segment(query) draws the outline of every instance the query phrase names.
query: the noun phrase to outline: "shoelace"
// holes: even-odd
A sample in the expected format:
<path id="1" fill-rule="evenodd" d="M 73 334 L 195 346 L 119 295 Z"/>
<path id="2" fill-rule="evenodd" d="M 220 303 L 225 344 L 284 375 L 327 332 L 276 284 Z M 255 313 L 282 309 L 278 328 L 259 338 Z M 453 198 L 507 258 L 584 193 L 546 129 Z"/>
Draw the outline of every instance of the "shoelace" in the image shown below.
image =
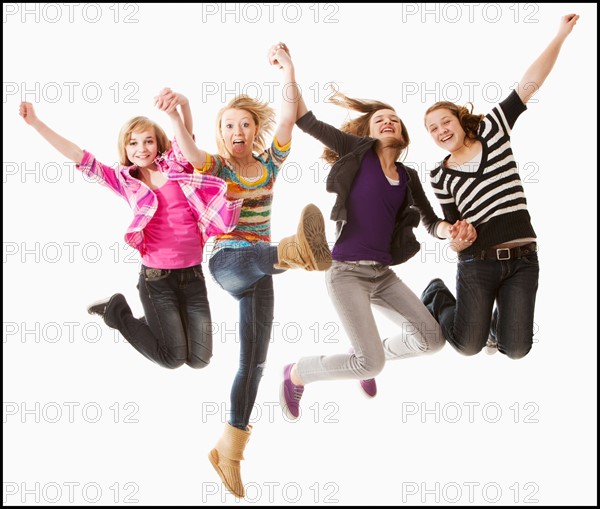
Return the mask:
<path id="1" fill-rule="evenodd" d="M 293 387 L 292 392 L 292 396 L 294 400 L 298 401 L 300 400 L 304 390 L 304 387 L 293 384 L 292 383 Z"/>

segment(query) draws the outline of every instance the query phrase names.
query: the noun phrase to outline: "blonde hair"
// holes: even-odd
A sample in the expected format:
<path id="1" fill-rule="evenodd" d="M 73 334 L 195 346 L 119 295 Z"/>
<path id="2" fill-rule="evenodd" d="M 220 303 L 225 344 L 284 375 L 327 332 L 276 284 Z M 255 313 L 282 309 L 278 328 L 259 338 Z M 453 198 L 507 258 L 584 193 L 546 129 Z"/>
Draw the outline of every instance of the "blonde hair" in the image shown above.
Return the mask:
<path id="1" fill-rule="evenodd" d="M 370 134 L 370 121 L 373 115 L 378 111 L 384 109 L 395 111 L 393 107 L 386 103 L 380 101 L 349 98 L 345 95 L 337 91 L 329 98 L 329 102 L 353 111 L 361 112 L 363 115 L 345 122 L 340 128 L 341 131 L 363 137 L 368 137 Z M 402 141 L 397 146 L 401 153 L 409 146 L 410 139 L 405 125 L 400 118 Z M 339 155 L 334 151 L 326 147 L 323 152 L 322 157 L 328 164 L 333 164 L 339 159 Z"/>
<path id="2" fill-rule="evenodd" d="M 438 101 L 427 109 L 424 117 L 425 127 L 427 128 L 426 122 L 425 120 L 428 114 L 439 109 L 448 109 L 453 115 L 457 117 L 461 126 L 465 132 L 467 138 L 471 140 L 477 139 L 480 123 L 484 116 L 483 114 L 473 114 L 474 105 L 469 101 L 466 106 L 460 106 L 454 103 L 447 101 Z"/>
<path id="3" fill-rule="evenodd" d="M 148 118 L 143 116 L 138 116 L 131 119 L 124 124 L 121 129 L 118 138 L 118 149 L 120 164 L 126 166 L 130 166 L 134 164 L 128 159 L 126 148 L 131 139 L 131 134 L 135 132 L 142 132 L 153 128 L 156 137 L 158 153 L 160 155 L 171 149 L 171 142 L 162 128 L 154 122 Z"/>
<path id="4" fill-rule="evenodd" d="M 257 133 L 253 141 L 253 152 L 260 154 L 266 149 L 266 137 L 275 129 L 275 110 L 266 102 L 261 102 L 243 94 L 234 98 L 218 112 L 216 124 L 216 141 L 219 154 L 226 158 L 231 156 L 227 150 L 223 139 L 221 135 L 221 123 L 224 112 L 230 109 L 245 110 L 251 115 L 257 127 Z"/>

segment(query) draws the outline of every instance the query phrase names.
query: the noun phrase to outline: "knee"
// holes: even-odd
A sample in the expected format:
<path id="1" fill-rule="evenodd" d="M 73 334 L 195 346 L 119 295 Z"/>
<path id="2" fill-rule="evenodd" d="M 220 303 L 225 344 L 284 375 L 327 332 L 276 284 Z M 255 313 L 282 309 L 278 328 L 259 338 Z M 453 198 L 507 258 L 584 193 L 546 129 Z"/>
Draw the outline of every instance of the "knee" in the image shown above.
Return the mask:
<path id="1" fill-rule="evenodd" d="M 182 359 L 165 359 L 164 361 L 160 363 L 161 366 L 168 369 L 176 369 L 183 365 L 186 361 Z"/>
<path id="2" fill-rule="evenodd" d="M 266 365 L 266 361 L 258 363 L 254 362 L 253 363 L 240 360 L 238 368 L 238 376 L 241 376 L 245 378 L 259 379 L 262 378 L 264 369 Z"/>
<path id="3" fill-rule="evenodd" d="M 168 369 L 175 369 L 181 366 L 186 363 L 186 353 L 183 348 L 169 348 L 162 350 L 162 354 L 160 357 L 160 364 L 164 367 Z"/>
<path id="4" fill-rule="evenodd" d="M 504 354 L 511 359 L 516 360 L 520 359 L 524 357 L 529 353 L 531 349 L 531 345 L 524 345 L 521 347 L 515 347 L 507 349 L 503 349 L 499 344 L 498 349 L 499 351 Z"/>
<path id="5" fill-rule="evenodd" d="M 373 378 L 379 374 L 382 371 L 385 364 L 385 358 L 382 354 L 382 356 L 372 357 L 357 357 L 358 364 L 357 368 L 357 372 L 361 379 L 366 379 Z"/>
<path id="6" fill-rule="evenodd" d="M 187 365 L 191 368 L 196 369 L 200 369 L 204 368 L 208 366 L 210 362 L 210 359 L 191 358 L 193 359 L 191 359 L 187 361 Z"/>
<path id="7" fill-rule="evenodd" d="M 467 356 L 472 356 L 481 352 L 486 344 L 488 336 L 488 332 L 483 330 L 469 330 L 465 333 L 461 334 L 451 334 L 447 339 L 460 354 Z"/>
<path id="8" fill-rule="evenodd" d="M 456 344 L 455 347 L 462 355 L 467 356 L 473 356 L 481 352 L 484 345 L 466 344 Z"/>
<path id="9" fill-rule="evenodd" d="M 431 281 L 422 293 L 420 298 L 423 303 L 428 307 L 431 305 L 436 295 L 440 292 L 446 293 L 451 295 L 448 289 L 442 279 L 436 278 Z"/>
<path id="10" fill-rule="evenodd" d="M 435 353 L 441 350 L 444 346 L 446 341 L 441 332 L 432 340 L 427 341 L 424 353 L 428 354 Z"/>

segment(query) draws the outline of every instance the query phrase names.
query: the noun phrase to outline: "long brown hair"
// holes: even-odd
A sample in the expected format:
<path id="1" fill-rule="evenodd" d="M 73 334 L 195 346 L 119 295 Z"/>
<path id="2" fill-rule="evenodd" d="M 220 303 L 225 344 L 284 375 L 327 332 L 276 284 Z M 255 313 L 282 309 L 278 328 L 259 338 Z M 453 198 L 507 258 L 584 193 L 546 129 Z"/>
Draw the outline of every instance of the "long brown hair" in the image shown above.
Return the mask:
<path id="1" fill-rule="evenodd" d="M 359 112 L 364 114 L 356 118 L 351 119 L 342 124 L 340 128 L 341 131 L 363 137 L 368 137 L 370 134 L 370 121 L 373 115 L 378 111 L 384 109 L 395 111 L 393 107 L 386 103 L 380 101 L 351 98 L 337 91 L 327 100 L 332 103 L 350 110 Z M 406 126 L 400 118 L 402 141 L 397 147 L 401 153 L 408 147 L 410 140 Z M 328 163 L 333 164 L 339 159 L 339 155 L 329 148 L 325 148 L 321 157 Z"/>

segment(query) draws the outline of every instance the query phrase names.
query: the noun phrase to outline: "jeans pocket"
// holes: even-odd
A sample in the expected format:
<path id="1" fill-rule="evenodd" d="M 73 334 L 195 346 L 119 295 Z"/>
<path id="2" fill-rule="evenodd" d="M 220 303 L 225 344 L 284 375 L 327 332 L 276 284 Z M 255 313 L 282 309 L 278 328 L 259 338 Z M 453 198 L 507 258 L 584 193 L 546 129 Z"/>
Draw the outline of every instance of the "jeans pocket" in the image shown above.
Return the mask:
<path id="1" fill-rule="evenodd" d="M 171 270 L 167 269 L 145 268 L 143 268 L 145 281 L 150 282 L 154 282 L 162 280 L 167 278 L 171 274 Z"/>
<path id="2" fill-rule="evenodd" d="M 192 267 L 195 278 L 196 279 L 204 282 L 205 280 L 205 278 L 203 274 L 202 267 L 199 265 L 197 266 Z"/>
<path id="3" fill-rule="evenodd" d="M 539 265 L 538 257 L 537 253 L 533 253 L 526 256 L 523 256 L 519 259 L 526 265 L 536 266 Z"/>

